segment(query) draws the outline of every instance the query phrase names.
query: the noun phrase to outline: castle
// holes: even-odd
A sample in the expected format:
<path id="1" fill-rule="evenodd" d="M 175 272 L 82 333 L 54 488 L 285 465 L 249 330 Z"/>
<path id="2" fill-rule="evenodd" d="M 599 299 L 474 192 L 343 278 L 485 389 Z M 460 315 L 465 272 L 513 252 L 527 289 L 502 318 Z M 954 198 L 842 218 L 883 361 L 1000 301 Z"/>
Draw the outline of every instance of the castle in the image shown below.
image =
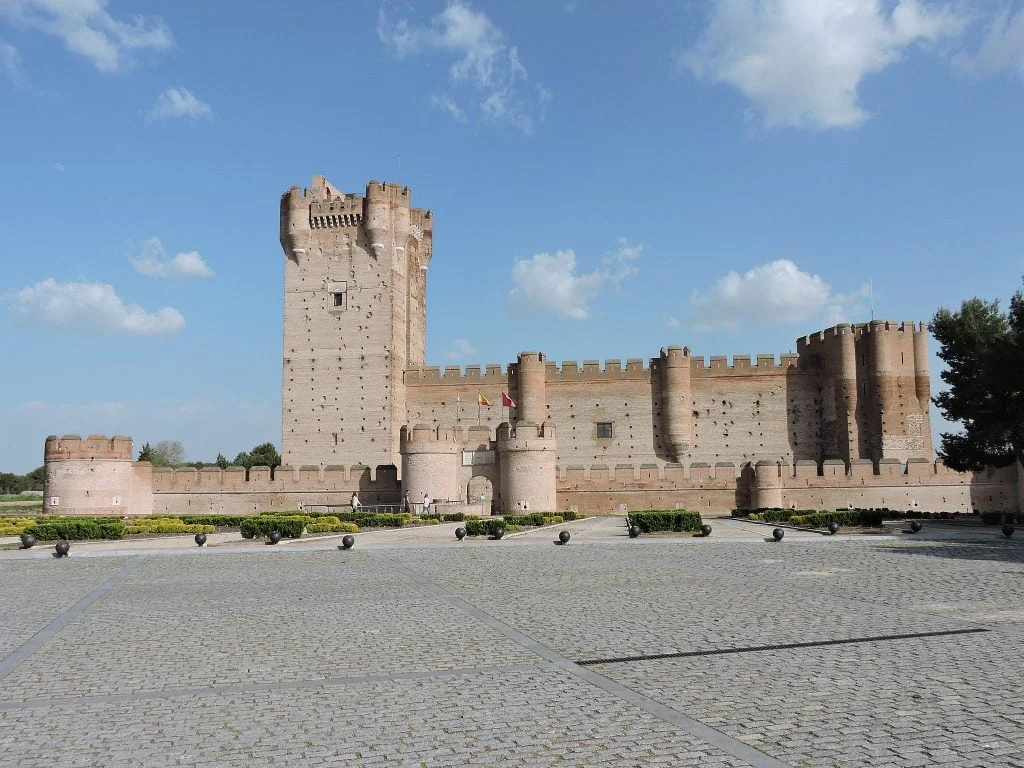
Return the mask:
<path id="1" fill-rule="evenodd" d="M 280 200 L 280 240 L 284 253 L 284 315 L 282 439 L 283 466 L 271 469 L 156 469 L 132 460 L 130 438 L 51 436 L 45 444 L 46 498 L 49 511 L 105 513 L 249 512 L 346 503 L 354 490 L 365 503 L 397 503 L 405 492 L 484 513 L 576 507 L 582 512 L 611 513 L 621 508 L 690 508 L 709 514 L 740 507 L 882 507 L 941 511 L 1016 510 L 1022 506 L 1016 468 L 957 474 L 934 459 L 929 415 L 930 385 L 925 324 L 885 321 L 838 325 L 796 340 L 796 354 L 702 358 L 685 347 L 669 346 L 650 359 L 551 362 L 539 352 L 522 352 L 512 364 L 439 368 L 426 365 L 426 277 L 432 254 L 433 215 L 411 205 L 409 188 L 371 180 L 364 195 L 343 193 L 321 175 L 305 191 L 293 186 Z"/>

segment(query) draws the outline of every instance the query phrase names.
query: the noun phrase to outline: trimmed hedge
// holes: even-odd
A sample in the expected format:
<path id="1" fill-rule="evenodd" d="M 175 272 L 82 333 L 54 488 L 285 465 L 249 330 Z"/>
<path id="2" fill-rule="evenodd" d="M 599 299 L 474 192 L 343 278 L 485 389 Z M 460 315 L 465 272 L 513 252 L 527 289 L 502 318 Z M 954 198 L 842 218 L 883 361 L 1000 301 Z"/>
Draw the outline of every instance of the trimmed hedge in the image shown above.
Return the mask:
<path id="1" fill-rule="evenodd" d="M 179 518 L 151 518 L 147 517 L 129 521 L 126 527 L 126 534 L 189 534 L 204 533 L 209 534 L 215 532 L 215 525 L 187 524 Z"/>
<path id="2" fill-rule="evenodd" d="M 465 524 L 467 535 L 472 536 L 484 535 L 493 536 L 496 528 L 501 527 L 508 531 L 508 526 L 502 518 L 488 518 L 484 519 L 466 519 Z"/>
<path id="3" fill-rule="evenodd" d="M 675 532 L 694 531 L 700 531 L 703 524 L 700 513 L 684 510 L 667 511 L 650 510 L 630 512 L 628 516 L 629 524 L 636 524 L 644 534 L 659 531 L 671 531 Z"/>
<path id="4" fill-rule="evenodd" d="M 4 518 L 0 519 L 0 536 L 18 536 L 28 527 L 33 525 L 37 522 L 35 518 L 22 518 L 15 517 L 11 518 Z"/>
<path id="5" fill-rule="evenodd" d="M 265 536 L 275 530 L 279 531 L 285 538 L 299 538 L 307 526 L 311 524 L 311 519 L 307 516 L 281 516 L 259 515 L 243 519 L 240 526 L 241 535 L 247 539 Z"/>
<path id="6" fill-rule="evenodd" d="M 306 529 L 308 533 L 355 533 L 359 531 L 359 527 L 354 523 L 341 521 L 334 517 L 325 516 L 323 517 L 315 518 L 315 522 L 309 524 Z"/>
<path id="7" fill-rule="evenodd" d="M 1015 524 L 1020 524 L 1024 519 L 1020 514 L 1011 512 L 982 512 L 980 515 L 981 519 L 985 525 L 998 525 L 1004 523 L 1004 515 L 1006 523 Z"/>
<path id="8" fill-rule="evenodd" d="M 410 513 L 383 513 L 361 512 L 342 512 L 333 514 L 342 521 L 355 523 L 360 528 L 371 528 L 402 527 L 412 522 L 414 518 Z"/>
<path id="9" fill-rule="evenodd" d="M 252 516 L 208 514 L 209 515 L 182 515 L 178 518 L 187 524 L 200 525 L 212 525 L 216 527 L 240 527 L 242 521 Z"/>
<path id="10" fill-rule="evenodd" d="M 101 518 L 56 518 L 26 527 L 23 531 L 31 534 L 41 541 L 106 539 L 123 539 L 126 534 L 126 527 L 124 521 L 119 518 Z"/>

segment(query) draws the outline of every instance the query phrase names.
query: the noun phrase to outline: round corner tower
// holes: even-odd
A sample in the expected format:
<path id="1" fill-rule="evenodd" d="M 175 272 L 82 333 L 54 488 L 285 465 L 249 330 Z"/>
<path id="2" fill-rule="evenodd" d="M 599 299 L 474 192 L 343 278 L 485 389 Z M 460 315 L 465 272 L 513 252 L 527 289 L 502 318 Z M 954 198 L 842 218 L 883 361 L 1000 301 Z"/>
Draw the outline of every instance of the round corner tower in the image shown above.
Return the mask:
<path id="1" fill-rule="evenodd" d="M 692 418 L 691 361 L 689 348 L 671 346 L 661 350 L 659 361 L 661 365 L 662 405 L 664 412 L 665 440 L 674 461 L 683 464 L 692 443 Z"/>
<path id="2" fill-rule="evenodd" d="M 138 511 L 132 503 L 132 493 L 138 484 L 133 482 L 136 472 L 133 462 L 131 437 L 92 435 L 84 439 L 78 435 L 66 435 L 62 437 L 50 436 L 46 438 L 44 452 L 44 503 L 46 513 L 68 515 L 105 515 L 120 516 L 130 513 L 145 513 L 151 511 L 152 499 L 150 491 L 149 510 Z M 137 499 L 139 503 L 145 504 L 145 499 Z"/>
<path id="3" fill-rule="evenodd" d="M 408 491 L 411 503 L 421 502 L 425 493 L 433 500 L 462 500 L 464 495 L 459 482 L 459 459 L 463 445 L 459 433 L 455 428 L 448 426 L 433 427 L 425 424 L 418 424 L 412 427 L 403 426 L 400 431 L 402 478 L 402 491 Z"/>

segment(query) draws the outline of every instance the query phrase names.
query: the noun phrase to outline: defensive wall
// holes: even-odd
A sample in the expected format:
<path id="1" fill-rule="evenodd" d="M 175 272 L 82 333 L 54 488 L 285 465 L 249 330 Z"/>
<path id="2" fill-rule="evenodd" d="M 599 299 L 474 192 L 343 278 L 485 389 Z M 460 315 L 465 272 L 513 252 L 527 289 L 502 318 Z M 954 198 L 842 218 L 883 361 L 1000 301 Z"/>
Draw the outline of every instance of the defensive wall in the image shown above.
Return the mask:
<path id="1" fill-rule="evenodd" d="M 576 509 L 587 514 L 614 514 L 623 504 L 628 509 L 692 509 L 705 514 L 727 513 L 734 508 L 783 507 L 829 509 L 859 507 L 958 512 L 1012 511 L 1021 509 L 1018 470 L 1012 467 L 960 474 L 938 461 L 896 459 L 783 463 L 771 461 L 674 464 L 555 464 L 554 426 L 550 423 L 505 425 L 493 432 L 483 426 L 432 428 L 426 425 L 403 429 L 407 484 L 413 503 L 421 501 L 424 491 L 436 502 L 473 503 L 473 512 L 511 512 L 524 497 L 535 511 Z M 398 504 L 402 495 L 396 466 L 353 466 L 253 468 L 152 468 L 148 462 L 133 462 L 130 437 L 48 437 L 45 458 L 45 511 L 56 514 L 124 515 L 129 514 L 241 514 L 299 509 L 313 505 L 346 505 L 355 490 L 364 504 Z"/>
<path id="2" fill-rule="evenodd" d="M 877 463 L 861 459 L 849 464 L 839 460 L 801 461 L 795 464 L 767 461 L 746 464 L 697 462 L 685 467 L 678 465 L 616 465 L 570 466 L 560 468 L 557 491 L 560 510 L 574 505 L 582 511 L 614 512 L 623 504 L 628 509 L 690 509 L 706 514 L 728 513 L 732 508 L 755 509 L 768 507 L 810 509 L 880 508 L 961 513 L 1020 510 L 1018 470 L 1014 467 L 963 473 L 949 469 L 941 461 L 884 459 Z"/>

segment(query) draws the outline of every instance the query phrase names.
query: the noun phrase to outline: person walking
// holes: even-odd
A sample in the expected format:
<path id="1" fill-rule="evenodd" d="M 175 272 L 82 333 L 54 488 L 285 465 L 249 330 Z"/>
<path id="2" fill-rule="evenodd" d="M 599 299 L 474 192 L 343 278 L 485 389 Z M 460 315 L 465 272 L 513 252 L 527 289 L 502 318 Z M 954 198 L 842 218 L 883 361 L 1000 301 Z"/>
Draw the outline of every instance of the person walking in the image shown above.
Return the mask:
<path id="1" fill-rule="evenodd" d="M 353 511 L 357 511 L 363 507 L 358 497 L 357 492 L 353 492 L 351 499 L 351 506 Z"/>
<path id="2" fill-rule="evenodd" d="M 406 491 L 404 496 L 403 503 L 403 512 L 408 514 L 412 514 L 412 505 L 410 497 L 410 491 Z"/>
<path id="3" fill-rule="evenodd" d="M 424 491 L 423 500 L 423 507 L 422 516 L 428 516 L 430 512 L 431 499 L 428 493 Z"/>

